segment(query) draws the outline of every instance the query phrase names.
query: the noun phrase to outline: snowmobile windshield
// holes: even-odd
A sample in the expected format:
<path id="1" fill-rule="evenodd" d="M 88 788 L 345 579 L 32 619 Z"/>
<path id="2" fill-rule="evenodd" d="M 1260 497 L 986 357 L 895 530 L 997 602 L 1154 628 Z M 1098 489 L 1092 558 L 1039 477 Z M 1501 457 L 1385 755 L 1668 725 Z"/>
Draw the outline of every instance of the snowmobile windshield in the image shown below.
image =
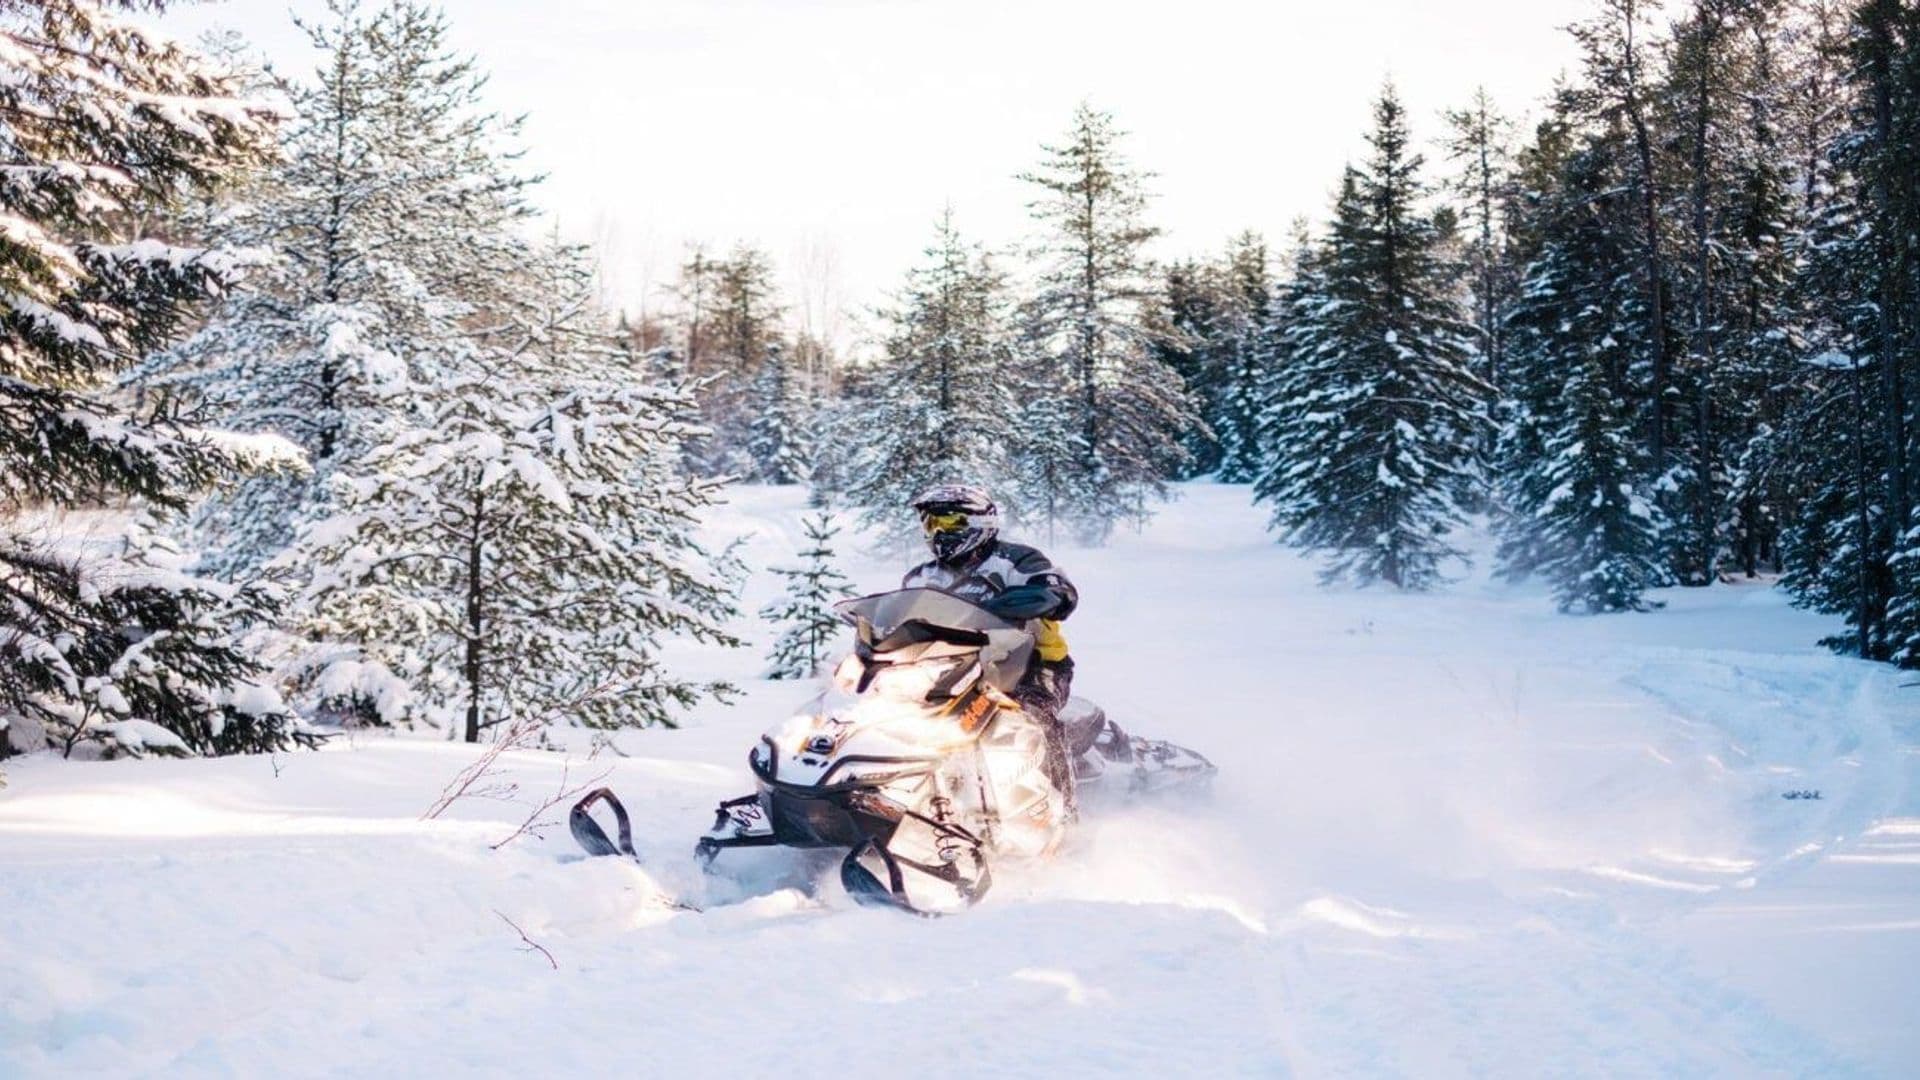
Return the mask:
<path id="1" fill-rule="evenodd" d="M 976 650 L 989 684 L 1009 692 L 1024 673 L 1033 648 L 1032 637 L 1025 629 L 967 601 L 935 589 L 913 588 L 848 600 L 836 605 L 836 611 L 856 629 L 855 654 L 867 669 L 869 675 L 862 688 L 882 669 L 898 660 L 918 659 L 923 651 L 911 647 L 936 643 Z"/>
<path id="2" fill-rule="evenodd" d="M 933 588 L 912 588 L 847 600 L 834 605 L 841 617 L 855 627 L 861 641 L 877 653 L 927 641 L 940 640 L 963 644 L 985 644 L 987 631 L 1018 629 L 1015 625 L 970 602 Z"/>

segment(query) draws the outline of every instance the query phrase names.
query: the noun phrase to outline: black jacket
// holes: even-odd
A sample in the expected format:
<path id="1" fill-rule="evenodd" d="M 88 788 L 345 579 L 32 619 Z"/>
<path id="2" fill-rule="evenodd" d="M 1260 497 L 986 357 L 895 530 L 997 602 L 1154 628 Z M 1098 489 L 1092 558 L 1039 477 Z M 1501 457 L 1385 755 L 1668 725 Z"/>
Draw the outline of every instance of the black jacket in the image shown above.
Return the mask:
<path id="1" fill-rule="evenodd" d="M 1038 619 L 1058 622 L 1069 616 L 1077 606 L 1078 594 L 1072 583 L 1041 551 L 1029 546 L 995 539 L 953 566 L 933 559 L 909 570 L 903 579 L 902 588 L 924 587 L 936 589 L 968 600 L 1012 621 Z"/>

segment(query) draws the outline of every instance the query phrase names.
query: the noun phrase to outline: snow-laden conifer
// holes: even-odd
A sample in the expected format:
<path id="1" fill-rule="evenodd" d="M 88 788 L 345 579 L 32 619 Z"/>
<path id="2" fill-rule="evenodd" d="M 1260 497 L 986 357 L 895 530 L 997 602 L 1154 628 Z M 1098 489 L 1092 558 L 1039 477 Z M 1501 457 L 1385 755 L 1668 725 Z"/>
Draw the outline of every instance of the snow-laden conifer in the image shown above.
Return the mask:
<path id="1" fill-rule="evenodd" d="M 449 727 L 471 742 L 496 725 L 518 719 L 603 728 L 674 723 L 683 708 L 726 687 L 679 676 L 662 664 L 658 649 L 669 635 L 735 644 L 720 623 L 732 612 L 730 583 L 690 534 L 695 515 L 715 499 L 716 483 L 688 478 L 682 466 L 684 442 L 699 434 L 692 398 L 681 388 L 631 384 L 619 368 L 616 342 L 592 303 L 592 276 L 576 252 L 554 251 L 517 283 L 523 302 L 501 310 L 511 321 L 451 360 L 449 373 L 415 396 L 423 418 L 335 477 L 335 515 L 314 525 L 287 558 L 313 566 L 310 631 L 316 638 L 357 646 L 352 663 L 374 662 L 409 683 L 413 722 Z"/>
<path id="2" fill-rule="evenodd" d="M 1502 336 L 1507 344 L 1508 424 L 1501 442 L 1501 497 L 1506 509 L 1498 555 L 1501 573 L 1516 578 L 1538 573 L 1553 585 L 1560 606 L 1596 612 L 1641 609 L 1644 590 L 1668 582 L 1661 555 L 1662 535 L 1652 500 L 1644 488 L 1645 459 L 1636 441 L 1627 382 L 1644 313 L 1635 257 L 1622 240 L 1631 236 L 1632 207 L 1619 183 L 1618 140 L 1598 139 L 1571 157 L 1553 208 L 1540 223 L 1540 253 L 1528 270 Z"/>
<path id="3" fill-rule="evenodd" d="M 938 483 L 969 482 L 1008 490 L 1013 474 L 1013 453 L 1022 442 L 1008 296 L 1001 276 L 980 248 L 963 240 L 949 212 L 942 215 L 922 263 L 909 272 L 892 308 L 885 312 L 884 352 L 859 378 L 870 390 L 837 428 L 847 464 L 839 484 L 845 499 L 863 511 L 863 522 L 893 535 L 905 535 L 916 527 L 908 503 L 919 492 Z"/>
<path id="4" fill-rule="evenodd" d="M 1121 134 L 1111 116 L 1083 103 L 1076 111 L 1064 142 L 1047 146 L 1040 168 L 1022 177 L 1041 190 L 1030 211 L 1045 230 L 1035 245 L 1037 285 L 1026 306 L 1027 335 L 1036 351 L 1034 361 L 1059 369 L 1048 390 L 1066 395 L 1057 407 L 1068 413 L 1077 445 L 1069 475 L 1059 476 L 1052 490 L 1022 496 L 1031 505 L 1051 505 L 1084 539 L 1102 539 L 1119 519 L 1144 517 L 1148 502 L 1165 494 L 1164 479 L 1177 473 L 1185 456 L 1180 434 L 1200 422 L 1182 380 L 1154 352 L 1158 334 L 1144 307 L 1156 286 L 1145 247 L 1159 231 L 1146 223 L 1145 176 L 1135 170 L 1120 151 Z M 1055 446 L 1022 451 L 1054 457 L 1065 432 L 1028 430 L 1031 437 L 1053 440 Z"/>
<path id="5" fill-rule="evenodd" d="M 781 343 L 770 343 L 758 374 L 754 377 L 751 396 L 755 407 L 749 430 L 749 451 L 754 462 L 754 477 L 764 483 L 780 485 L 804 483 L 812 476 L 816 417 L 812 390 L 804 373 L 796 368 Z"/>
<path id="6" fill-rule="evenodd" d="M 759 610 L 763 623 L 780 631 L 770 652 L 765 677 L 773 679 L 801 679 L 819 676 L 844 625 L 832 605 L 853 595 L 852 585 L 836 567 L 833 543 L 840 531 L 826 512 L 819 512 L 804 519 L 801 526 L 808 546 L 798 553 L 801 565 L 771 568 L 786 584 L 782 595 Z"/>
<path id="7" fill-rule="evenodd" d="M 0 6 L 0 129 L 9 157 L 0 178 L 0 510 L 13 519 L 0 529 L 0 712 L 47 727 L 64 744 L 99 737 L 131 752 L 147 747 L 212 752 L 286 746 L 292 729 L 277 699 L 254 682 L 260 670 L 234 642 L 243 621 L 263 600 L 189 577 L 144 524 L 105 544 L 74 544 L 58 522 L 59 510 L 125 499 L 137 519 L 184 509 L 196 491 L 245 467 L 298 464 L 298 453 L 279 440 L 248 440 L 194 428 L 159 400 L 129 412 L 109 392 L 112 380 L 146 352 L 169 345 L 185 320 L 229 285 L 241 258 L 231 250 L 185 246 L 140 231 L 261 164 L 271 149 L 275 110 L 236 97 L 236 84 L 199 56 L 126 22 L 124 13 L 157 5 L 110 0 L 37 0 Z M 44 507 L 55 524 L 34 530 L 17 514 Z"/>
<path id="8" fill-rule="evenodd" d="M 1478 477 L 1477 448 L 1487 425 L 1484 408 L 1491 389 L 1471 372 L 1470 328 L 1461 320 L 1450 290 L 1450 273 L 1438 257 L 1439 233 L 1422 208 L 1421 157 L 1411 153 L 1403 109 L 1390 86 L 1377 103 L 1368 168 L 1347 170 L 1330 235 L 1312 256 L 1290 298 L 1276 393 L 1269 410 L 1267 462 L 1255 495 L 1274 504 L 1273 524 L 1287 541 L 1329 554 L 1325 576 L 1423 589 L 1438 581 L 1443 562 L 1462 556 L 1448 535 L 1463 523 L 1462 507 Z"/>
<path id="9" fill-rule="evenodd" d="M 526 243 L 514 228 L 525 215 L 521 187 L 498 148 L 514 128 L 486 111 L 480 101 L 481 77 L 447 46 L 445 16 L 414 2 L 394 2 L 369 15 L 347 0 L 332 0 L 327 21 L 303 27 L 321 58 L 310 80 L 283 85 L 300 118 L 287 134 L 282 162 L 215 219 L 219 236 L 268 259 L 194 337 L 148 362 L 138 381 L 227 426 L 285 435 L 306 450 L 314 468 L 308 475 L 257 478 L 210 502 L 199 511 L 199 538 L 211 548 L 205 565 L 224 574 L 249 574 L 288 546 L 301 524 L 330 512 L 330 476 L 413 422 L 409 387 L 436 379 L 476 322 L 468 316 L 495 304 L 494 286 L 525 263 Z"/>

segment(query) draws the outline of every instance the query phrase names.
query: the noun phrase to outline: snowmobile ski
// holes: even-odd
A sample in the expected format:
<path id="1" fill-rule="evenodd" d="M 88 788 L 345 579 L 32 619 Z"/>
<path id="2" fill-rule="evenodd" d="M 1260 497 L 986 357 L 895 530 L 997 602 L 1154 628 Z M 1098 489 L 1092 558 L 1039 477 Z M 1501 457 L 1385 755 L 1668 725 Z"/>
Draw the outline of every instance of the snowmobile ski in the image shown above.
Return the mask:
<path id="1" fill-rule="evenodd" d="M 574 805 L 569 814 L 569 828 L 576 841 L 591 857 L 626 854 L 638 861 L 639 857 L 633 845 L 630 818 L 624 806 L 609 788 L 601 787 L 587 794 Z M 617 820 L 618 844 L 611 840 L 590 813 L 594 803 L 605 800 Z"/>

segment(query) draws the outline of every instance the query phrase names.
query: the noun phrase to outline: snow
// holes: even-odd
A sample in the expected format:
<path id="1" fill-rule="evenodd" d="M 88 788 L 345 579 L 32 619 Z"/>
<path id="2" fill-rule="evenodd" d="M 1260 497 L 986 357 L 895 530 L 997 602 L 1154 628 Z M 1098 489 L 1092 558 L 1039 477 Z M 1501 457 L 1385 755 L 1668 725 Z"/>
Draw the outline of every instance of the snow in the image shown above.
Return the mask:
<path id="1" fill-rule="evenodd" d="M 1245 489 L 1197 485 L 1146 527 L 1099 550 L 1054 549 L 1084 597 L 1070 625 L 1081 689 L 1135 730 L 1192 745 L 1223 766 L 1216 794 L 1203 804 L 1093 810 L 1072 849 L 1045 867 L 1007 867 L 984 905 L 961 917 L 931 922 L 851 907 L 824 865 L 782 853 L 746 852 L 703 882 L 687 852 L 717 800 L 748 789 L 743 756 L 760 730 L 810 697 L 808 685 L 753 680 L 763 650 L 674 645 L 668 656 L 684 678 L 733 677 L 748 689 L 736 706 L 708 705 L 686 730 L 621 733 L 616 754 L 509 753 L 513 798 L 465 798 L 434 822 L 419 816 L 477 751 L 454 743 L 356 733 L 315 754 L 71 764 L 45 754 L 11 762 L 0 798 L 0 908 L 34 923 L 0 948 L 0 1076 L 111 1075 L 882 1075 L 909 1061 L 923 1075 L 1910 1075 L 1920 1039 L 1911 1011 L 1920 969 L 1920 724 L 1899 671 L 1827 655 L 1812 643 L 1835 628 L 1758 583 L 1658 592 L 1659 614 L 1562 617 L 1542 590 L 1471 579 L 1429 596 L 1317 588 L 1315 565 L 1273 545 Z M 646 865 L 576 858 L 563 826 L 492 849 L 562 782 L 607 777 L 632 809 Z M 705 524 L 710 541 L 742 536 L 748 566 L 789 564 L 802 547 L 803 492 L 739 487 Z M 906 551 L 842 563 L 864 590 L 892 585 Z M 755 611 L 780 585 L 758 572 L 740 605 Z M 704 914 L 671 907 L 668 894 L 708 903 Z M 552 954 L 556 970 L 506 920 Z"/>
<path id="2" fill-rule="evenodd" d="M 191 754 L 190 748 L 176 735 L 157 724 L 142 719 L 130 719 L 98 724 L 98 730 L 108 736 L 120 749 L 137 755 L 152 752 L 185 755 Z"/>

